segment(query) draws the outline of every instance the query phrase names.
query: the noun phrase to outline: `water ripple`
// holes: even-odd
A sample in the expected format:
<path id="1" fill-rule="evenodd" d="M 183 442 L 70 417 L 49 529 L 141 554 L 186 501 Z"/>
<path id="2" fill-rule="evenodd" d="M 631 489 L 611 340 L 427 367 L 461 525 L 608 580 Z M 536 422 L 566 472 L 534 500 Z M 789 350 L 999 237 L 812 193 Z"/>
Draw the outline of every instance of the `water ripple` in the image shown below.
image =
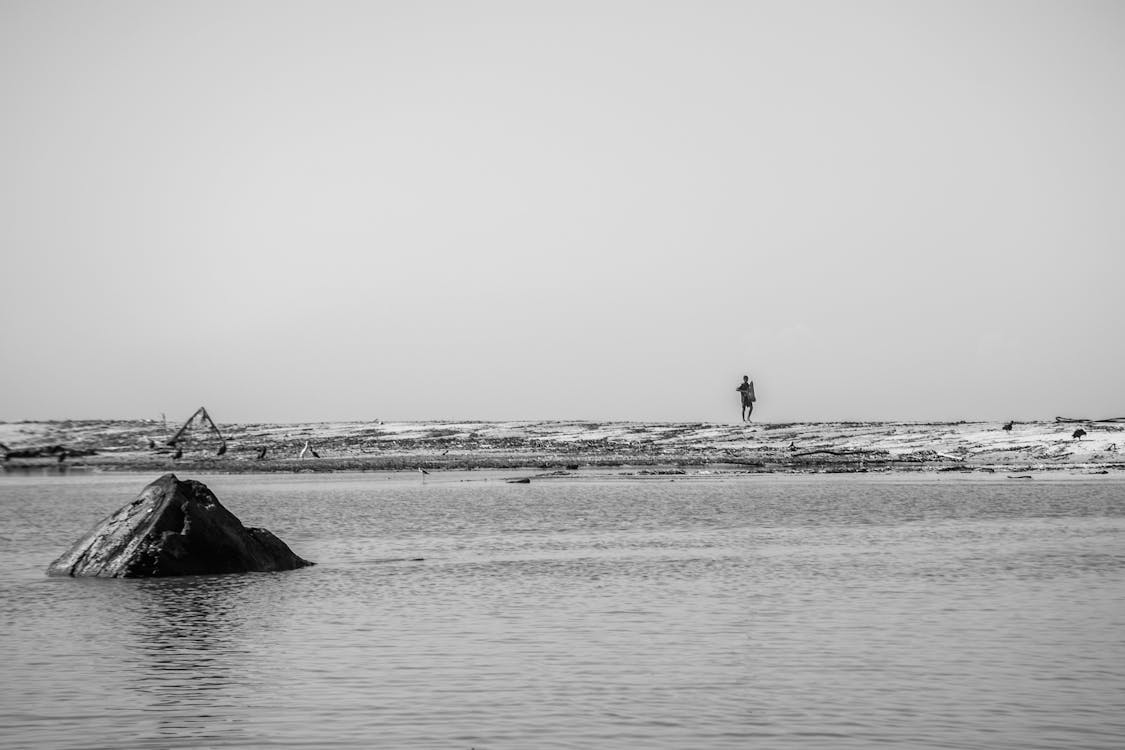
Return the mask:
<path id="1" fill-rule="evenodd" d="M 273 478 L 212 477 L 208 483 L 243 521 L 268 527 L 318 566 L 285 573 L 130 581 L 46 579 L 42 570 L 52 557 L 136 490 L 126 479 L 0 484 L 0 560 L 8 574 L 0 583 L 0 744 L 12 747 L 91 748 L 276 747 L 519 748 L 651 747 L 936 748 L 1120 747 L 1125 734 L 1119 697 L 1125 692 L 1125 558 L 1120 549 L 1125 515 L 1121 482 L 1022 484 L 818 479 L 677 483 L 389 486 L 361 477 L 303 479 L 290 484 Z"/>

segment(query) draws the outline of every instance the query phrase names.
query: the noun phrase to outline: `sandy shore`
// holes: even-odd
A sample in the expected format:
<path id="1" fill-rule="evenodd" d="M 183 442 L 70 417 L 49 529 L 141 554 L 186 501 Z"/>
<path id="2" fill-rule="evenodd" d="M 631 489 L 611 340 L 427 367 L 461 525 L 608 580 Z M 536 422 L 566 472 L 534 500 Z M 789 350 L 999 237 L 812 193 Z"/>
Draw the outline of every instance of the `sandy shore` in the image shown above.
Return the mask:
<path id="1" fill-rule="evenodd" d="M 601 467 L 631 468 L 640 473 L 678 473 L 709 467 L 723 471 L 754 472 L 965 471 L 1018 473 L 1057 470 L 1091 473 L 1113 473 L 1125 470 L 1125 422 L 1016 422 L 1009 431 L 996 422 L 921 423 L 881 422 L 727 424 L 545 421 L 497 422 L 347 422 L 283 424 L 218 424 L 227 450 L 219 456 L 220 437 L 204 425 L 194 425 L 181 436 L 179 459 L 166 443 L 177 427 L 154 421 L 102 421 L 0 422 L 0 441 L 9 457 L 3 462 L 7 471 L 138 471 L 289 472 L 398 470 L 424 468 L 432 471 L 501 468 L 533 468 L 562 472 Z M 65 450 L 39 455 L 28 455 L 57 446 Z M 1079 427 L 1086 435 L 1072 437 Z"/>

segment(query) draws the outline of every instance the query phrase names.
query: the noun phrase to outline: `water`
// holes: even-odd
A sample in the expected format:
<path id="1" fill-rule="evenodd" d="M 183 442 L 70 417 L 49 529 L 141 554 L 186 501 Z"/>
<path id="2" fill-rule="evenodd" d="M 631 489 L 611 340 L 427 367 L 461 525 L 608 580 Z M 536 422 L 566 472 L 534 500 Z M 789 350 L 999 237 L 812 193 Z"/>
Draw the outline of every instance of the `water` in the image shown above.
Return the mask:
<path id="1" fill-rule="evenodd" d="M 136 495 L 152 476 L 0 478 L 0 743 L 5 748 L 195 748 L 199 747 L 576 748 L 1120 748 L 1125 742 L 1125 484 L 1113 477 L 1018 480 L 948 477 L 746 477 L 687 481 L 599 479 L 508 484 L 474 474 L 406 478 L 381 475 L 201 477 L 244 523 L 268 527 L 317 566 L 287 573 L 142 580 L 48 579 L 44 567 L 106 514 Z"/>

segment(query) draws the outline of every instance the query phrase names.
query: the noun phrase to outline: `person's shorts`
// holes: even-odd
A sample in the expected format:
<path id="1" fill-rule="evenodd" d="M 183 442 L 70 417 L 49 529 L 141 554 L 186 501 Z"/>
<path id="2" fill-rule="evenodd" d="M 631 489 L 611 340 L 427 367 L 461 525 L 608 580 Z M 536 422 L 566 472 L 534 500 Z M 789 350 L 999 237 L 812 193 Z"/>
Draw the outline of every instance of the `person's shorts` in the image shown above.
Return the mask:
<path id="1" fill-rule="evenodd" d="M 752 407 L 754 402 L 749 393 L 743 392 L 741 395 L 742 407 Z"/>

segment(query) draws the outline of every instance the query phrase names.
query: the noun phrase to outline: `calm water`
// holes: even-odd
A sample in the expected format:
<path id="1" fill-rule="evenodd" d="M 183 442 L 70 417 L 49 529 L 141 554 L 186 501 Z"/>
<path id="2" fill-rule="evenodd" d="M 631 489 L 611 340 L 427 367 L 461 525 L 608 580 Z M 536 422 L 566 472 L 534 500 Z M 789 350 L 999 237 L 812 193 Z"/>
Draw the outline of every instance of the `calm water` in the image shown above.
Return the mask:
<path id="1" fill-rule="evenodd" d="M 1111 477 L 1007 479 L 848 477 L 753 477 L 686 481 L 601 479 L 512 485 L 474 475 L 434 475 L 423 487 L 416 476 L 340 475 L 325 477 L 200 476 L 244 523 L 268 527 L 318 566 L 288 573 L 145 580 L 48 579 L 44 567 L 106 514 L 133 498 L 153 475 L 0 479 L 0 745 L 6 748 L 384 747 L 389 748 L 1021 748 L 1119 748 L 1125 745 L 1125 481 Z"/>

